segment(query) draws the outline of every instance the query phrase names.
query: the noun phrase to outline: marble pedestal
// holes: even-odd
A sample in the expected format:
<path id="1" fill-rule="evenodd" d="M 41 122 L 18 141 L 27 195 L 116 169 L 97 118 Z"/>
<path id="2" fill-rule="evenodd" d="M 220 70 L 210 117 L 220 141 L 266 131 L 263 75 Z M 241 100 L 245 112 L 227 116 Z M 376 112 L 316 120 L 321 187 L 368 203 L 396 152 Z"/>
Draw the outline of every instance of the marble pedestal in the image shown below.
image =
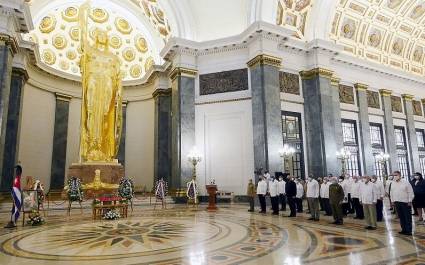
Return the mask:
<path id="1" fill-rule="evenodd" d="M 112 184 L 119 184 L 120 179 L 124 176 L 124 168 L 121 164 L 117 163 L 84 163 L 80 164 L 73 164 L 69 167 L 68 174 L 68 180 L 72 176 L 80 178 L 83 184 L 87 184 L 93 182 L 95 174 L 95 170 L 99 169 L 101 171 L 100 176 L 102 182 Z"/>

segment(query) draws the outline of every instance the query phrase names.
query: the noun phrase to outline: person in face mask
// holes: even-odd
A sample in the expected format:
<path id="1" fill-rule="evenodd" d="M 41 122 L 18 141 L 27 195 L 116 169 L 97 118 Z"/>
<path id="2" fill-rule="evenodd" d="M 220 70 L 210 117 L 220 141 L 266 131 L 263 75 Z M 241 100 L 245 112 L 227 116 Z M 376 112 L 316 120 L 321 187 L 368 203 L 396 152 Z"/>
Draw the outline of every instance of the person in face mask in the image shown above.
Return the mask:
<path id="1" fill-rule="evenodd" d="M 418 221 L 422 222 L 424 219 L 423 220 L 423 215 L 425 211 L 425 182 L 423 178 L 421 173 L 417 172 L 414 175 L 414 180 L 412 183 L 412 187 L 414 192 L 413 207 L 417 209 L 418 217 Z"/>
<path id="2" fill-rule="evenodd" d="M 388 180 L 386 181 L 385 188 L 385 192 L 387 197 L 388 197 L 390 205 L 390 209 L 389 209 L 394 215 L 395 211 L 395 208 L 394 210 L 393 204 L 391 200 L 391 187 L 394 177 L 395 176 L 390 175 L 389 177 L 388 175 Z"/>
<path id="3" fill-rule="evenodd" d="M 296 204 L 298 214 L 303 212 L 303 201 L 304 191 L 304 187 L 300 180 L 301 179 L 297 179 L 296 182 L 296 187 L 297 191 L 296 196 Z"/>
<path id="4" fill-rule="evenodd" d="M 411 210 L 412 202 L 414 198 L 414 194 L 413 189 L 409 182 L 401 180 L 401 175 L 399 171 L 396 171 L 393 173 L 394 177 L 394 181 L 392 182 L 391 193 L 391 197 L 400 220 L 400 224 L 402 231 L 399 232 L 399 234 L 406 235 L 412 235 L 412 219 Z"/>
<path id="5" fill-rule="evenodd" d="M 364 179 L 365 181 L 363 185 L 361 185 L 360 191 L 360 195 L 359 199 L 363 206 L 363 210 L 367 226 L 365 228 L 369 230 L 373 230 L 377 229 L 376 208 L 375 204 L 376 206 L 377 196 L 375 186 L 370 180 L 370 176 L 365 176 Z"/>
<path id="6" fill-rule="evenodd" d="M 377 215 L 377 220 L 378 222 L 382 222 L 383 220 L 383 199 L 385 195 L 385 192 L 384 187 L 382 182 L 377 180 L 377 176 L 373 175 L 371 179 L 375 186 L 375 190 L 377 197 L 376 209 Z"/>
<path id="7" fill-rule="evenodd" d="M 290 213 L 289 217 L 296 217 L 296 208 L 295 201 L 297 193 L 297 187 L 293 177 L 290 177 L 288 182 L 286 183 L 285 187 L 285 191 L 288 202 L 289 207 L 290 209 Z"/>
<path id="8" fill-rule="evenodd" d="M 320 209 L 319 203 L 320 187 L 318 181 L 313 178 L 314 177 L 310 175 L 307 180 L 307 188 L 306 195 L 309 206 L 311 217 L 309 220 L 319 221 Z"/>
<path id="9" fill-rule="evenodd" d="M 331 183 L 332 183 L 329 187 L 329 199 L 331 207 L 334 220 L 335 221 L 331 224 L 342 225 L 343 223 L 342 202 L 343 202 L 344 198 L 344 191 L 342 187 L 338 182 L 336 177 L 332 177 L 331 179 Z"/>

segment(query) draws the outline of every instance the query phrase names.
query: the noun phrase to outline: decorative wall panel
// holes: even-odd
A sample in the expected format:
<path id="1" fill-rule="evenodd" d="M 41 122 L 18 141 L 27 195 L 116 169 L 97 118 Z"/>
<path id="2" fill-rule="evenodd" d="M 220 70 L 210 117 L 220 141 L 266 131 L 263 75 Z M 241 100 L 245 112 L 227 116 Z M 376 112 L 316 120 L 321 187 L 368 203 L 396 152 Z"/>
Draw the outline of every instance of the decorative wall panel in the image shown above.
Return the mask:
<path id="1" fill-rule="evenodd" d="M 368 107 L 372 108 L 376 108 L 378 109 L 380 108 L 379 93 L 375 91 L 369 91 L 368 89 L 367 93 L 367 97 Z"/>
<path id="2" fill-rule="evenodd" d="M 236 70 L 214 73 L 199 75 L 200 89 L 200 95 L 205 95 L 221 93 L 232 92 L 239 91 L 248 90 L 248 73 L 247 69 L 240 69 Z"/>
<path id="3" fill-rule="evenodd" d="M 422 112 L 422 108 L 421 103 L 422 102 L 414 100 L 412 101 L 413 107 L 413 114 L 419 116 L 423 116 Z"/>
<path id="4" fill-rule="evenodd" d="M 402 112 L 402 101 L 400 97 L 395 96 L 391 96 L 391 101 L 392 111 L 397 112 Z"/>
<path id="5" fill-rule="evenodd" d="M 280 92 L 298 95 L 300 95 L 300 89 L 299 76 L 296 74 L 289 73 L 285 72 L 279 72 L 279 80 Z"/>
<path id="6" fill-rule="evenodd" d="M 354 92 L 353 87 L 344 85 L 339 85 L 339 95 L 340 101 L 341 103 L 354 104 Z"/>

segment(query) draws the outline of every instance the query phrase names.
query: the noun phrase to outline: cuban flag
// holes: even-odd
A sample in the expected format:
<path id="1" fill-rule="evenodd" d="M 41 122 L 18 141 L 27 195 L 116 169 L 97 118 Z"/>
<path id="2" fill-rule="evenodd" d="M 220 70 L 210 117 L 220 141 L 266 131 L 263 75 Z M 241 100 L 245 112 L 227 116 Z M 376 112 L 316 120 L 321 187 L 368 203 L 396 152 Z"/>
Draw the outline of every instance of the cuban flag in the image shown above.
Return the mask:
<path id="1" fill-rule="evenodd" d="M 11 221 L 16 224 L 17 221 L 20 215 L 20 212 L 22 204 L 21 188 L 20 181 L 20 176 L 16 176 L 13 183 L 12 192 L 11 191 L 12 195 L 13 201 L 14 202 L 11 213 Z"/>

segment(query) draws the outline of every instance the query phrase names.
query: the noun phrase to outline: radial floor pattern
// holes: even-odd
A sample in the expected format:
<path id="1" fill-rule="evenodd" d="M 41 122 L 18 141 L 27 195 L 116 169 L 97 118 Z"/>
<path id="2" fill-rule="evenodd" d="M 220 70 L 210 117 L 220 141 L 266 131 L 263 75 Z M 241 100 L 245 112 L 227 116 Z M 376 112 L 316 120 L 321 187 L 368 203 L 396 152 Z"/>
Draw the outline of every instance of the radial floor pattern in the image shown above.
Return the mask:
<path id="1" fill-rule="evenodd" d="M 331 220 L 327 217 L 318 222 L 308 222 L 306 214 L 295 218 L 289 218 L 248 213 L 243 205 L 222 206 L 217 213 L 206 212 L 203 205 L 196 209 L 176 206 L 166 210 L 156 210 L 146 207 L 135 210 L 129 218 L 115 221 L 92 221 L 88 209 L 83 215 L 77 210 L 68 218 L 64 211 L 50 211 L 46 217 L 47 223 L 39 227 L 21 227 L 16 230 L 0 229 L 0 264 L 6 265 L 13 264 L 27 265 L 42 264 L 48 265 L 55 264 L 65 265 L 72 264 L 90 265 L 105 264 L 325 264 L 425 264 L 425 226 L 417 224 L 414 237 L 398 236 L 398 222 L 388 215 L 385 223 L 380 223 L 377 231 L 365 231 L 363 223 L 347 218 L 345 226 L 336 226 L 329 224 Z M 0 221 L 6 221 L 7 214 L 3 213 Z"/>

